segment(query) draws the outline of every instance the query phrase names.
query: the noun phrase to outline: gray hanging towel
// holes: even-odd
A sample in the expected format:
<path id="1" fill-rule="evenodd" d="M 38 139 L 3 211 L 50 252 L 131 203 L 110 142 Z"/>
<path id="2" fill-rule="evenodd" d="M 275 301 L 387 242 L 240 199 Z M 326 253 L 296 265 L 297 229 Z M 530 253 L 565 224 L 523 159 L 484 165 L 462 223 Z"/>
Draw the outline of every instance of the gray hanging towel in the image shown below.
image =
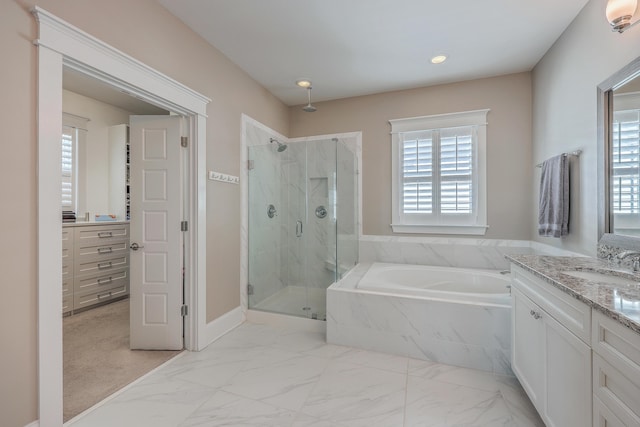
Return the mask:
<path id="1" fill-rule="evenodd" d="M 538 232 L 540 236 L 554 237 L 558 238 L 567 235 L 569 232 L 568 224 L 569 220 L 569 163 L 568 156 L 562 154 L 544 161 L 542 166 L 539 201 L 538 224 Z"/>

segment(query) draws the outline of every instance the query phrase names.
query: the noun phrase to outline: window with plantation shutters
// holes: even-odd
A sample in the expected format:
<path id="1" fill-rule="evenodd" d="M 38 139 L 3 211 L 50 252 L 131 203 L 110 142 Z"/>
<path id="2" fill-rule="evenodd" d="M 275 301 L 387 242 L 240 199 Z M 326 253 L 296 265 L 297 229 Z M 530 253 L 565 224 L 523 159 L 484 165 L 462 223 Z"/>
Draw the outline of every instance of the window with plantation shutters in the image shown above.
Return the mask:
<path id="1" fill-rule="evenodd" d="M 71 114 L 67 113 L 63 113 L 63 123 L 61 141 L 61 205 L 63 211 L 72 211 L 77 213 L 78 163 L 78 147 L 86 137 L 86 130 L 89 119 Z"/>
<path id="2" fill-rule="evenodd" d="M 612 193 L 612 201 L 614 214 L 640 214 L 640 208 L 640 110 L 615 111 L 612 126 Z"/>
<path id="3" fill-rule="evenodd" d="M 61 190 L 62 206 L 63 210 L 67 210 L 76 211 L 76 206 L 75 202 L 76 198 L 75 190 L 76 188 L 75 181 L 76 175 L 74 169 L 75 162 L 74 158 L 76 154 L 75 144 L 76 140 L 76 132 L 75 128 L 67 126 L 63 126 L 61 145 L 62 152 L 61 159 Z"/>
<path id="4" fill-rule="evenodd" d="M 486 118 L 488 110 L 392 120 L 393 170 L 393 220 L 392 227 L 395 233 L 485 234 L 486 229 L 486 180 L 485 176 Z"/>

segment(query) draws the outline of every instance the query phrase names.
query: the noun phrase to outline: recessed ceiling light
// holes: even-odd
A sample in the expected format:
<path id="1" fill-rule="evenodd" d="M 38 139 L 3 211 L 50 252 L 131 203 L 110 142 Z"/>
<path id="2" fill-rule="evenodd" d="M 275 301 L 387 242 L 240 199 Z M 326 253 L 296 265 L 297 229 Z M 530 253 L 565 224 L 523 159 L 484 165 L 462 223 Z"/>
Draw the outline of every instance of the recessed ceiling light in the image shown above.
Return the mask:
<path id="1" fill-rule="evenodd" d="M 312 84 L 310 80 L 306 79 L 300 79 L 296 81 L 296 85 L 303 88 L 307 88 L 311 87 Z"/>
<path id="2" fill-rule="evenodd" d="M 439 64 L 445 62 L 447 58 L 447 56 L 445 55 L 438 55 L 431 58 L 431 63 L 435 64 Z"/>

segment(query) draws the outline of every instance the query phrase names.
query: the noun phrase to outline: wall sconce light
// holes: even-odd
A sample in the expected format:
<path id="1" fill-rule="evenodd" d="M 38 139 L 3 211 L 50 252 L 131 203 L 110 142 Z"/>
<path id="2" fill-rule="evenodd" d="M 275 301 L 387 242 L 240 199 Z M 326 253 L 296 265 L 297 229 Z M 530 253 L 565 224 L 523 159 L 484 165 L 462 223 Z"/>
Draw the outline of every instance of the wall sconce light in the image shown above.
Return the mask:
<path id="1" fill-rule="evenodd" d="M 608 0 L 606 8 L 606 17 L 612 27 L 612 31 L 623 32 L 640 21 L 637 21 L 631 24 L 631 19 L 636 12 L 637 4 L 637 0 Z"/>

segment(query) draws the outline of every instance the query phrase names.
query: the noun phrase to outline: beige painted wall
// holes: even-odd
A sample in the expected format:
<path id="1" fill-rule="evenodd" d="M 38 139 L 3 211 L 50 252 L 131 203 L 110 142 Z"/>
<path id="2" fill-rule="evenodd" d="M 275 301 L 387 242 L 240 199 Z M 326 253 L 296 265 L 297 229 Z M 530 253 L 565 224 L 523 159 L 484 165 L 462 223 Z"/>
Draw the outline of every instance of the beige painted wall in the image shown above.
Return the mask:
<path id="1" fill-rule="evenodd" d="M 352 131 L 363 131 L 363 233 L 371 235 L 391 235 L 391 141 L 389 120 L 393 119 L 489 108 L 487 135 L 488 222 L 490 227 L 485 238 L 518 239 L 528 239 L 532 214 L 531 199 L 529 195 L 533 164 L 531 157 L 531 81 L 529 72 L 411 90 L 391 92 L 314 104 L 319 110 L 313 113 L 303 112 L 299 106 L 291 108 L 291 137 Z"/>
<path id="2" fill-rule="evenodd" d="M 36 4 L 36 0 L 5 0 L 0 3 L 0 50 L 6 57 L 0 72 L 2 88 L 0 123 L 3 129 L 2 144 L 6 154 L 0 157 L 3 207 L 0 218 L 2 241 L 0 256 L 0 266 L 3 273 L 0 306 L 0 334 L 3 344 L 0 359 L 0 423 L 4 427 L 24 426 L 37 418 L 36 337 L 37 294 L 36 283 L 36 97 L 37 49 L 32 42 L 37 37 L 37 24 L 28 10 Z M 289 129 L 289 110 L 277 99 L 153 0 L 37 0 L 38 5 L 139 60 L 213 99 L 207 110 L 207 168 L 235 175 L 240 175 L 240 117 L 243 112 L 283 134 Z M 211 321 L 239 305 L 240 235 L 240 186 L 208 183 L 207 188 L 207 255 L 207 319 Z"/>
<path id="3" fill-rule="evenodd" d="M 570 235 L 561 239 L 537 237 L 535 217 L 530 226 L 531 233 L 537 240 L 574 251 L 595 255 L 598 236 L 597 225 L 597 86 L 618 70 L 640 55 L 640 27 L 635 27 L 622 34 L 611 32 L 605 17 L 606 0 L 591 0 L 565 32 L 533 70 L 533 117 L 533 150 L 534 162 L 538 163 L 551 156 L 567 151 L 582 149 L 583 153 L 578 160 L 572 162 L 571 191 Z M 539 171 L 531 185 L 531 202 L 537 207 Z M 636 13 L 636 19 L 640 18 L 640 13 Z"/>

